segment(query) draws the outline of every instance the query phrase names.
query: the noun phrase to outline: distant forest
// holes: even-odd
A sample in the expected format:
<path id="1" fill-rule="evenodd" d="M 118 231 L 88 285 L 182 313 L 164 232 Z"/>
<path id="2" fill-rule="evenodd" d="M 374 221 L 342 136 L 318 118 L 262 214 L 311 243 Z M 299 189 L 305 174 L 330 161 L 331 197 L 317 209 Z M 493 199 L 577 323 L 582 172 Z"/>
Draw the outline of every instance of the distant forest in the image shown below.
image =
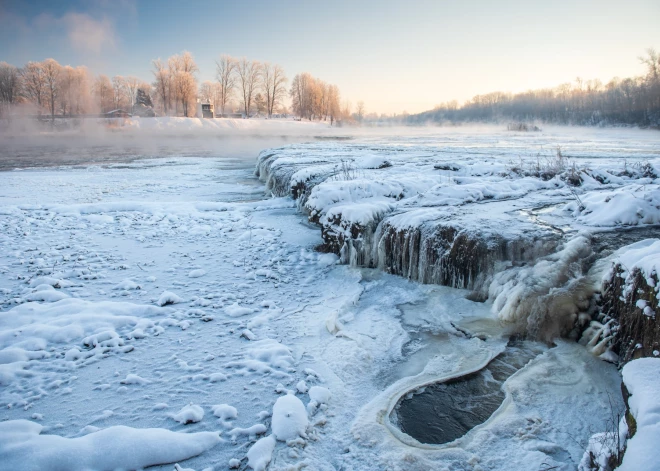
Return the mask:
<path id="1" fill-rule="evenodd" d="M 660 128 L 660 55 L 653 49 L 648 49 L 645 56 L 638 58 L 648 68 L 645 76 L 621 79 L 615 78 L 605 85 L 599 80 L 583 80 L 579 78 L 573 83 L 567 83 L 551 89 L 532 90 L 516 94 L 497 92 L 476 96 L 461 106 L 455 101 L 436 106 L 433 110 L 405 117 L 404 121 L 409 124 L 480 122 L 533 122 L 581 125 L 633 125 Z"/>

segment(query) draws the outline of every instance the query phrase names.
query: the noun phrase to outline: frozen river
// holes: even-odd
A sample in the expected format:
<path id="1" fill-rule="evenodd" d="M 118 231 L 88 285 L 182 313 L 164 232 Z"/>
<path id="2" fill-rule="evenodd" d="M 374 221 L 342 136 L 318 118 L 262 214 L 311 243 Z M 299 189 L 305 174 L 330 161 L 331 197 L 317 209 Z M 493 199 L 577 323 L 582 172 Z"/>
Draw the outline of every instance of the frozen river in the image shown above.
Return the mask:
<path id="1" fill-rule="evenodd" d="M 502 404 L 488 420 L 457 440 L 444 445 L 424 445 L 400 431 L 389 416 L 401 397 L 425 385 L 477 371 L 505 349 L 508 335 L 491 313 L 490 304 L 467 300 L 465 290 L 416 283 L 381 271 L 340 265 L 336 255 L 317 252 L 321 234 L 288 197 L 268 198 L 253 172 L 258 150 L 310 138 L 165 139 L 154 146 L 73 141 L 40 137 L 30 144 L 14 142 L 2 146 L 0 168 L 32 167 L 0 173 L 0 420 L 38 423 L 43 429 L 17 422 L 0 436 L 0 462 L 21 463 L 25 469 L 112 469 L 116 467 L 179 462 L 184 469 L 256 468 L 321 470 L 438 469 L 494 470 L 575 469 L 590 435 L 606 428 L 611 401 L 620 408 L 620 379 L 615 367 L 595 357 L 575 342 L 559 340 L 503 383 Z M 476 150 L 468 132 L 435 135 L 427 131 L 409 140 L 410 145 L 446 146 L 449 138 L 457 159 Z M 502 135 L 480 132 L 481 143 L 490 140 L 495 148 Z M 101 447 L 91 450 L 80 437 L 97 436 Z M 382 135 L 365 137 L 370 146 L 390 141 Z M 158 441 L 163 430 L 200 435 L 175 435 Z M 629 152 L 647 155 L 651 147 L 644 143 Z M 157 429 L 135 433 L 112 426 Z M 621 148 L 635 144 L 621 131 Z M 571 129 L 565 137 L 577 143 L 580 134 Z M 506 158 L 516 158 L 516 151 L 501 149 Z M 154 469 L 172 470 L 170 463 Z M 7 436 L 19 443 L 10 447 Z"/>

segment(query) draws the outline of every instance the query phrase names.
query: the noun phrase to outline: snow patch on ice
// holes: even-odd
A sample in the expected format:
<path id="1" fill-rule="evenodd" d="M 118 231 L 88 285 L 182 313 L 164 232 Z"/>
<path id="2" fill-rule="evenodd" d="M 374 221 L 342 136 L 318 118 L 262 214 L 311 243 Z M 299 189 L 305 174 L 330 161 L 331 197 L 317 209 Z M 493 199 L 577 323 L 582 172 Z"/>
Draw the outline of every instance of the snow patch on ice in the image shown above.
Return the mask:
<path id="1" fill-rule="evenodd" d="M 271 425 L 274 436 L 280 441 L 292 440 L 299 437 L 306 437 L 306 431 L 309 423 L 305 407 L 301 400 L 292 394 L 288 394 L 277 399 L 273 408 L 272 423 Z"/>
<path id="2" fill-rule="evenodd" d="M 76 438 L 66 438 L 55 435 L 41 435 L 44 426 L 25 420 L 13 420 L 0 423 L 0 461 L 4 468 L 25 471 L 56 471 L 65 469 L 71 471 L 130 469 L 140 469 L 155 465 L 181 461 L 200 454 L 218 444 L 221 440 L 218 434 L 213 432 L 179 433 L 157 428 L 145 429 L 137 429 L 124 426 L 114 426 Z"/>

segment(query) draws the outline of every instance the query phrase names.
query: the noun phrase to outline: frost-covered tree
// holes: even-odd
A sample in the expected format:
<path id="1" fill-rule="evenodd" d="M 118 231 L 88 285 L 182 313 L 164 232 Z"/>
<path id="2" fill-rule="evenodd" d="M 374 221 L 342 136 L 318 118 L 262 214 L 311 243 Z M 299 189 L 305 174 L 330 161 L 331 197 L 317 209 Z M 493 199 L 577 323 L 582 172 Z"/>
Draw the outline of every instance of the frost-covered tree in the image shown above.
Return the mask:
<path id="1" fill-rule="evenodd" d="M 301 118 L 309 118 L 311 121 L 311 101 L 310 92 L 311 90 L 310 83 L 314 78 L 308 73 L 302 73 L 296 75 L 293 80 L 290 91 L 290 95 L 292 102 L 292 107 L 295 113 Z"/>
<path id="2" fill-rule="evenodd" d="M 148 107 L 153 107 L 153 104 L 148 87 L 151 87 L 147 84 L 141 84 L 140 89 L 139 87 L 136 94 L 135 105 L 138 106 L 140 105 Z"/>
<path id="3" fill-rule="evenodd" d="M 191 53 L 185 51 L 180 55 L 174 55 L 168 59 L 168 65 L 170 70 L 170 74 L 177 102 L 181 102 L 182 114 L 187 117 L 192 115 L 196 111 L 194 104 L 197 92 L 197 80 L 195 75 L 199 70 Z"/>
<path id="4" fill-rule="evenodd" d="M 141 83 L 140 79 L 136 77 L 132 76 L 124 77 L 124 83 L 125 93 L 128 99 L 131 111 L 136 103 L 136 95 Z"/>
<path id="5" fill-rule="evenodd" d="M 95 80 L 93 88 L 94 93 L 98 107 L 102 113 L 108 112 L 112 108 L 113 102 L 113 88 L 110 79 L 105 75 L 99 75 Z"/>
<path id="6" fill-rule="evenodd" d="M 58 62 L 51 58 L 44 60 L 42 65 L 44 76 L 44 81 L 46 94 L 51 112 L 51 120 L 54 121 L 56 101 L 60 92 L 60 75 L 62 71 L 62 67 Z"/>
<path id="7" fill-rule="evenodd" d="M 268 112 L 267 111 L 267 104 L 266 100 L 262 94 L 258 92 L 259 93 L 256 93 L 253 100 L 254 106 L 254 108 L 259 114 Z"/>
<path id="8" fill-rule="evenodd" d="M 339 112 L 339 89 L 334 85 L 330 85 L 319 79 L 315 78 L 308 73 L 303 73 L 295 76 L 292 82 L 290 93 L 293 111 L 302 118 L 311 120 L 316 119 L 326 120 L 330 116 L 332 108 L 332 121 L 337 119 Z"/>
<path id="9" fill-rule="evenodd" d="M 169 105 L 170 101 L 171 79 L 170 71 L 160 58 L 152 62 L 154 70 L 152 72 L 155 79 L 153 86 L 159 99 L 163 114 L 168 116 L 170 109 Z"/>
<path id="10" fill-rule="evenodd" d="M 341 119 L 340 99 L 340 95 L 339 88 L 335 85 L 329 85 L 328 92 L 328 114 L 330 121 L 331 127 L 336 121 Z"/>
<path id="11" fill-rule="evenodd" d="M 127 101 L 127 97 L 124 77 L 120 76 L 114 76 L 111 81 L 112 83 L 113 105 L 113 109 L 121 109 L 126 107 Z"/>
<path id="12" fill-rule="evenodd" d="M 355 118 L 358 122 L 362 122 L 364 118 L 366 113 L 366 109 L 365 105 L 363 101 L 358 101 L 357 104 L 356 109 Z"/>
<path id="13" fill-rule="evenodd" d="M 227 55 L 222 55 L 216 63 L 216 76 L 219 86 L 218 102 L 220 111 L 223 115 L 226 108 L 230 101 L 236 86 L 236 78 L 235 78 L 237 63 L 235 59 Z"/>
<path id="14" fill-rule="evenodd" d="M 252 108 L 253 101 L 259 84 L 261 69 L 259 62 L 248 60 L 244 58 L 239 61 L 236 69 L 237 73 L 245 117 L 249 119 Z"/>
<path id="15" fill-rule="evenodd" d="M 4 111 L 9 111 L 17 100 L 19 95 L 20 85 L 20 76 L 18 68 L 5 62 L 0 62 L 0 115 L 2 115 Z"/>
<path id="16" fill-rule="evenodd" d="M 263 64 L 261 74 L 262 89 L 264 92 L 266 104 L 266 112 L 269 118 L 272 116 L 275 108 L 286 94 L 286 89 L 285 87 L 287 80 L 282 67 L 278 65 L 273 65 L 267 62 Z"/>
<path id="17" fill-rule="evenodd" d="M 44 98 L 46 85 L 45 74 L 42 64 L 38 62 L 28 62 L 20 71 L 22 79 L 23 90 L 28 99 L 37 106 L 39 112 L 40 114 L 43 103 L 42 102 Z"/>

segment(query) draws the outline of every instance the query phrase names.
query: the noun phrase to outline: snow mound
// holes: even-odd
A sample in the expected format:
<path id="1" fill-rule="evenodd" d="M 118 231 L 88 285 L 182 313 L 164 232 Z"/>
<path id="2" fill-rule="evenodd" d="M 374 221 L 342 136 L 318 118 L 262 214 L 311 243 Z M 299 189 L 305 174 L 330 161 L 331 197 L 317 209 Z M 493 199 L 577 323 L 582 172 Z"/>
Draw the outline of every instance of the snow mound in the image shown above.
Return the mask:
<path id="1" fill-rule="evenodd" d="M 34 302 L 26 303 L 4 312 L 0 312 L 0 323 L 3 328 L 0 334 L 0 350 L 11 347 L 46 353 L 56 344 L 68 344 L 79 339 L 86 346 L 121 351 L 124 342 L 120 334 L 134 330 L 148 331 L 154 328 L 155 322 L 151 319 L 163 314 L 162 309 L 154 306 L 104 301 L 100 302 L 93 302 L 72 298 L 68 298 L 49 304 L 42 304 Z M 97 353 L 93 350 L 82 352 L 76 348 L 68 348 L 66 359 L 74 361 L 80 358 L 86 358 Z"/>
<path id="2" fill-rule="evenodd" d="M 175 304 L 183 302 L 183 299 L 173 293 L 168 291 L 164 291 L 156 302 L 159 306 L 163 306 L 171 304 Z"/>
<path id="3" fill-rule="evenodd" d="M 151 382 L 135 374 L 128 374 L 124 379 L 120 381 L 121 384 L 130 385 L 143 385 L 148 384 Z"/>
<path id="4" fill-rule="evenodd" d="M 276 445 L 276 441 L 272 434 L 259 440 L 247 451 L 248 465 L 249 467 L 256 471 L 263 471 L 266 469 L 272 458 L 272 454 Z"/>
<path id="5" fill-rule="evenodd" d="M 621 471 L 653 471 L 659 469 L 660 465 L 660 417 L 660 397 L 658 393 L 660 389 L 660 358 L 642 358 L 629 362 L 622 370 L 623 380 L 630 394 L 628 405 L 637 425 L 637 430 L 634 436 L 628 440 L 627 446 L 621 466 L 617 469 Z"/>
<path id="6" fill-rule="evenodd" d="M 565 206 L 565 211 L 571 211 L 573 215 L 580 223 L 591 226 L 633 226 L 647 224 L 660 224 L 660 189 L 657 185 L 645 186 L 632 185 L 610 191 L 593 191 L 581 197 L 579 202 L 571 202 Z"/>
<path id="7" fill-rule="evenodd" d="M 237 301 L 231 305 L 224 308 L 224 312 L 231 317 L 238 317 L 253 313 L 253 309 L 245 307 L 240 306 Z"/>
<path id="8" fill-rule="evenodd" d="M 198 405 L 189 404 L 189 405 L 183 407 L 178 413 L 171 416 L 174 420 L 182 424 L 186 424 L 200 422 L 204 416 L 204 412 L 202 408 Z"/>
<path id="9" fill-rule="evenodd" d="M 319 386 L 312 386 L 309 390 L 309 396 L 311 400 L 316 402 L 319 404 L 328 403 L 331 396 L 330 392 L 327 388 Z"/>
<path id="10" fill-rule="evenodd" d="M 301 400 L 292 394 L 288 394 L 277 399 L 273 408 L 272 423 L 271 425 L 273 433 L 277 440 L 284 441 L 291 440 L 305 435 L 308 424 L 307 412 Z"/>
<path id="11" fill-rule="evenodd" d="M 212 411 L 214 415 L 219 418 L 224 422 L 227 422 L 236 419 L 238 413 L 236 408 L 227 404 L 216 405 L 212 406 Z"/>
<path id="12" fill-rule="evenodd" d="M 137 283 L 130 279 L 125 279 L 113 287 L 113 290 L 137 290 L 141 289 L 141 285 L 137 284 Z"/>
<path id="13" fill-rule="evenodd" d="M 44 428 L 39 424 L 25 420 L 13 420 L 0 423 L 0 459 L 3 469 L 9 469 L 27 471 L 57 471 L 61 470 L 74 471 L 130 469 L 140 469 L 150 466 L 181 461 L 200 454 L 218 444 L 221 440 L 218 434 L 213 432 L 179 433 L 157 428 L 147 429 L 139 429 L 123 426 L 114 426 L 76 438 L 66 438 L 54 435 L 39 435 Z"/>

